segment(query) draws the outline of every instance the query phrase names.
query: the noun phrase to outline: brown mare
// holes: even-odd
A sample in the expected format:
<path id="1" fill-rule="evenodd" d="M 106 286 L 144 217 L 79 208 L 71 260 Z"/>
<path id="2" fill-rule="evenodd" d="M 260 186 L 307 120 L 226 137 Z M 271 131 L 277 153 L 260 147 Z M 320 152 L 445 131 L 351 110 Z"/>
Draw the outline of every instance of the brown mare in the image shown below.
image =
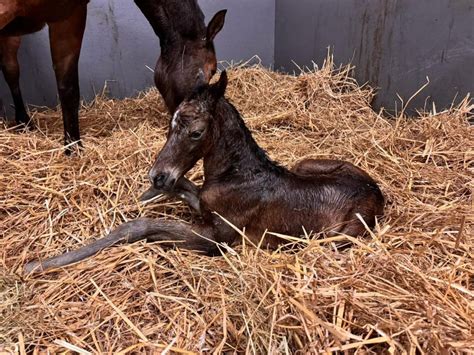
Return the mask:
<path id="1" fill-rule="evenodd" d="M 122 243 L 129 243 L 144 239 L 161 242 L 166 247 L 176 246 L 212 255 L 220 254 L 219 244 L 224 242 L 232 246 L 241 236 L 219 217 L 224 217 L 239 229 L 245 228 L 246 234 L 253 243 L 276 249 L 284 240 L 270 233 L 263 236 L 266 230 L 287 235 L 301 235 L 303 226 L 306 231 L 325 232 L 330 235 L 343 233 L 352 236 L 363 234 L 365 230 L 363 223 L 356 217 L 358 213 L 370 227 L 374 226 L 376 217 L 383 214 L 384 198 L 375 181 L 366 173 L 348 162 L 333 160 L 305 160 L 298 164 L 290 171 L 271 161 L 253 139 L 238 111 L 224 97 L 228 79 L 224 71 L 215 85 L 204 84 L 178 107 L 170 124 L 167 141 L 158 156 L 150 172 L 150 178 L 157 189 L 169 190 L 176 187 L 176 183 L 202 158 L 204 165 L 204 184 L 192 203 L 197 206 L 202 216 L 202 223 L 188 224 L 180 222 L 142 218 L 123 224 L 107 236 L 77 250 L 39 262 L 33 262 L 24 266 L 27 272 L 59 267 L 82 260 L 111 245 Z"/>
<path id="2" fill-rule="evenodd" d="M 7 83 L 11 91 L 15 107 L 15 117 L 17 124 L 26 127 L 33 127 L 24 104 L 19 83 L 19 65 L 17 57 L 21 36 L 41 30 L 47 24 L 49 28 L 49 33 L 52 57 L 63 116 L 65 139 L 65 144 L 80 141 L 78 118 L 79 98 L 78 63 L 86 20 L 88 0 L 0 0 L 0 65 Z"/>
<path id="3" fill-rule="evenodd" d="M 200 71 L 202 71 L 207 83 L 215 73 L 217 66 L 216 56 L 213 41 L 218 32 L 223 28 L 226 14 L 226 9 L 217 12 L 206 27 L 203 14 L 196 0 L 134 0 L 151 25 L 156 34 L 160 39 L 160 46 L 161 52 L 155 70 L 155 83 L 164 100 L 169 112 L 173 113 L 178 105 L 192 92 L 196 85 Z"/>
<path id="4" fill-rule="evenodd" d="M 80 142 L 78 114 L 80 96 L 78 76 L 78 63 L 85 26 L 88 0 L 0 0 L 0 66 L 11 91 L 15 107 L 15 119 L 18 124 L 27 127 L 32 125 L 24 104 L 19 84 L 19 66 L 17 58 L 21 35 L 38 31 L 48 23 L 52 56 L 63 115 L 65 143 Z M 213 40 L 224 24 L 226 10 L 218 12 L 206 27 L 203 14 L 196 0 L 134 0 L 150 23 L 160 39 L 161 55 L 158 61 L 155 74 L 155 82 L 170 112 L 174 111 L 177 106 L 195 87 L 198 73 L 202 71 L 209 82 L 216 69 L 216 59 Z"/>

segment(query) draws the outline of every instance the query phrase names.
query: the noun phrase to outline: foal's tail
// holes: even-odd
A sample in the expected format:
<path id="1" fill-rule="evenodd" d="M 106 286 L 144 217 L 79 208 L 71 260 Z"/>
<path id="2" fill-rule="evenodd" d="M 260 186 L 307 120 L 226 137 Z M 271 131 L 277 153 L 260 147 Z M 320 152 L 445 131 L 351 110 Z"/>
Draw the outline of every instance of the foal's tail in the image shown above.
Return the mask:
<path id="1" fill-rule="evenodd" d="M 172 246 L 177 245 L 177 242 L 181 242 L 180 247 L 187 249 L 191 249 L 199 251 L 207 252 L 214 243 L 210 240 L 202 237 L 199 233 L 207 232 L 198 226 L 193 227 L 189 225 L 181 222 L 146 218 L 140 218 L 135 220 L 122 224 L 105 237 L 95 241 L 78 249 L 41 261 L 34 261 L 25 265 L 24 269 L 26 273 L 39 272 L 53 268 L 57 268 L 78 262 L 97 253 L 105 248 L 120 244 L 133 243 L 137 241 L 146 239 L 152 241 L 163 241 L 168 242 L 166 246 Z"/>

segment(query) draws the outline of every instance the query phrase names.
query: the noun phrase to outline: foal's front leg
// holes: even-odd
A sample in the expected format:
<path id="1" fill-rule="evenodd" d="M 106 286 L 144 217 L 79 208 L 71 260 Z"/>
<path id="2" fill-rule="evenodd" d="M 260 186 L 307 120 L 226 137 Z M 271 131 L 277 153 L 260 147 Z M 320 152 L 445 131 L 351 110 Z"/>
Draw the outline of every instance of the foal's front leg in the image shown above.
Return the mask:
<path id="1" fill-rule="evenodd" d="M 186 203 L 195 211 L 199 214 L 201 214 L 200 204 L 199 199 L 199 188 L 192 182 L 184 177 L 181 177 L 177 182 L 174 187 L 172 191 L 166 191 L 156 188 L 152 186 L 140 196 L 140 201 L 144 202 L 150 200 L 159 195 L 162 194 L 167 196 L 176 198 Z"/>
<path id="2" fill-rule="evenodd" d="M 53 268 L 57 268 L 81 261 L 93 255 L 106 248 L 116 245 L 127 243 L 133 243 L 140 240 L 146 240 L 154 242 L 161 242 L 162 247 L 176 247 L 195 251 L 210 255 L 216 255 L 219 250 L 216 240 L 219 236 L 215 234 L 214 228 L 211 224 L 199 225 L 190 225 L 182 222 L 157 219 L 142 218 L 122 224 L 104 238 L 97 240 L 78 249 L 53 257 L 40 261 L 33 261 L 24 266 L 25 273 L 44 271 Z"/>
<path id="3" fill-rule="evenodd" d="M 87 9 L 87 5 L 78 5 L 70 17 L 64 20 L 48 24 L 52 56 L 61 106 L 63 119 L 65 140 L 65 145 L 76 142 L 81 146 L 78 113 L 79 109 L 80 97 L 78 70 L 78 64 L 86 21 Z M 65 154 L 70 154 L 71 150 L 67 149 Z"/>

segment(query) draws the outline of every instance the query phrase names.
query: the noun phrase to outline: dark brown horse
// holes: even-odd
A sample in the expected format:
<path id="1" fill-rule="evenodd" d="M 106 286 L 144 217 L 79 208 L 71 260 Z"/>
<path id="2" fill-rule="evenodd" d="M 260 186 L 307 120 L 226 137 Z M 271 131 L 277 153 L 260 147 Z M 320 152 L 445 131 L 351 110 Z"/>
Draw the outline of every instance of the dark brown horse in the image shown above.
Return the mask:
<path id="1" fill-rule="evenodd" d="M 24 104 L 19 83 L 19 66 L 17 55 L 22 35 L 38 31 L 48 24 L 49 32 L 52 58 L 63 116 L 65 139 L 66 144 L 80 141 L 78 114 L 80 96 L 78 76 L 78 63 L 86 20 L 88 0 L 0 0 L 0 65 L 7 83 L 11 91 L 15 107 L 15 118 L 17 123 L 25 127 L 33 127 Z"/>
<path id="2" fill-rule="evenodd" d="M 17 58 L 21 35 L 38 31 L 48 23 L 52 56 L 63 115 L 65 143 L 80 142 L 78 114 L 80 96 L 78 76 L 78 63 L 85 26 L 88 0 L 0 0 L 0 62 L 1 68 L 11 91 L 15 107 L 15 119 L 18 124 L 27 127 L 32 125 L 24 104 L 19 84 L 19 66 Z M 134 0 L 150 23 L 160 39 L 161 55 L 158 61 L 155 74 L 155 82 L 170 112 L 174 111 L 177 105 L 194 89 L 199 72 L 203 72 L 207 83 L 215 72 L 217 64 L 213 40 L 224 24 L 226 10 L 219 11 L 206 27 L 203 14 L 196 0 Z"/>
<path id="3" fill-rule="evenodd" d="M 160 40 L 161 53 L 155 68 L 155 83 L 163 98 L 170 113 L 174 112 L 176 108 L 194 89 L 200 72 L 204 73 L 205 81 L 209 81 L 216 71 L 217 63 L 213 41 L 218 32 L 222 29 L 225 21 L 226 9 L 217 12 L 206 27 L 203 14 L 196 0 L 134 0 L 151 25 Z"/>
<path id="4" fill-rule="evenodd" d="M 164 247 L 178 246 L 212 255 L 219 254 L 219 243 L 231 245 L 240 239 L 240 234 L 219 216 L 224 217 L 239 229 L 245 228 L 246 234 L 253 243 L 276 249 L 285 241 L 273 234 L 265 234 L 266 230 L 287 235 L 301 235 L 303 231 L 325 232 L 329 235 L 340 234 L 355 236 L 365 233 L 364 224 L 358 219 L 357 214 L 371 227 L 375 225 L 376 217 L 383 214 L 384 198 L 376 183 L 367 173 L 347 162 L 331 160 L 305 160 L 289 171 L 269 159 L 264 151 L 257 145 L 238 112 L 224 97 L 227 81 L 227 73 L 223 72 L 218 82 L 212 86 L 205 84 L 179 106 L 174 115 L 170 125 L 167 141 L 158 156 L 150 172 L 150 178 L 157 189 L 175 189 L 178 181 L 203 157 L 205 182 L 193 202 L 201 212 L 203 222 L 190 225 L 179 222 L 143 218 L 123 224 L 106 237 L 74 251 L 39 262 L 26 264 L 26 272 L 63 266 L 83 259 L 111 245 L 145 239 L 152 241 L 161 241 Z"/>

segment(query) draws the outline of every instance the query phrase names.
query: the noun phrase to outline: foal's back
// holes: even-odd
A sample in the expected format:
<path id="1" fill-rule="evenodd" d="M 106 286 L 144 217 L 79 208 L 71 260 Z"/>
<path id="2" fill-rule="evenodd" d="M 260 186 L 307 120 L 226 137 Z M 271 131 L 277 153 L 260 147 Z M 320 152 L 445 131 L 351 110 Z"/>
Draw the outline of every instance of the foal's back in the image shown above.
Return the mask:
<path id="1" fill-rule="evenodd" d="M 375 216 L 380 216 L 383 212 L 384 199 L 380 190 L 377 185 L 372 179 L 361 174 L 349 174 L 344 170 L 334 171 L 329 174 L 319 173 L 300 175 L 290 172 L 275 180 L 275 186 L 270 189 L 276 191 L 259 218 L 261 227 L 273 220 L 272 226 L 281 233 L 292 235 L 298 235 L 302 233 L 302 225 L 307 232 L 314 232 L 325 231 L 329 236 L 342 233 L 353 236 L 364 234 L 365 228 L 357 216 L 358 213 L 370 228 L 375 225 Z M 349 166 L 353 164 L 343 162 Z"/>
<path id="2" fill-rule="evenodd" d="M 347 170 L 334 171 L 329 174 L 319 173 L 300 175 L 282 168 L 279 170 L 265 171 L 242 184 L 236 180 L 209 186 L 203 191 L 202 199 L 208 208 L 228 217 L 231 222 L 240 228 L 245 228 L 248 235 L 257 239 L 267 230 L 291 236 L 301 235 L 304 228 L 308 233 L 324 231 L 330 236 L 341 233 L 353 236 L 364 234 L 365 228 L 356 214 L 360 215 L 369 227 L 374 227 L 375 217 L 383 214 L 384 198 L 375 181 L 362 174 L 350 174 Z M 276 248 L 282 242 L 277 238 L 267 237 L 265 245 Z M 358 168 L 347 162 L 343 162 L 350 168 Z M 325 161 L 316 161 L 320 166 Z"/>

